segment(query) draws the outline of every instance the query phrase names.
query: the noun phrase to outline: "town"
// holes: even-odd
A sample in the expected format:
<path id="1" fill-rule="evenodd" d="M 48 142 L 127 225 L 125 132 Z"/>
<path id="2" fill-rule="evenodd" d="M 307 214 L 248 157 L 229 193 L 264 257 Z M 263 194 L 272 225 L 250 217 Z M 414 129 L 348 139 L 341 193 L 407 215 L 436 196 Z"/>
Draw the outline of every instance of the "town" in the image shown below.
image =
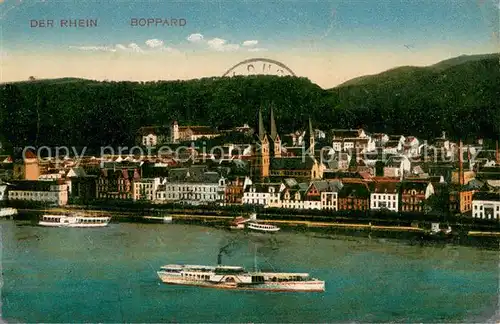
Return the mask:
<path id="1" fill-rule="evenodd" d="M 14 155 L 0 157 L 1 173 L 0 197 L 5 204 L 36 203 L 46 206 L 89 205 L 95 202 L 127 201 L 144 202 L 154 205 L 171 204 L 217 207 L 237 205 L 294 210 L 321 210 L 332 213 L 378 211 L 401 214 L 410 217 L 420 214 L 458 215 L 480 219 L 500 220 L 500 160 L 497 140 L 495 149 L 485 147 L 482 138 L 472 143 L 454 142 L 443 133 L 441 137 L 430 140 L 422 140 L 408 134 L 402 135 L 371 133 L 363 129 L 316 129 L 310 119 L 304 122 L 304 128 L 289 134 L 280 134 L 271 106 L 268 118 L 264 118 L 261 108 L 258 113 L 258 124 L 255 130 L 247 124 L 228 130 L 218 130 L 208 126 L 180 126 L 176 120 L 165 126 L 144 126 L 137 130 L 136 144 L 151 152 L 162 146 L 170 148 L 166 154 L 83 156 L 78 159 L 66 156 L 62 159 L 40 157 L 30 149 Z M 192 143 L 219 143 L 218 149 L 198 150 Z"/>

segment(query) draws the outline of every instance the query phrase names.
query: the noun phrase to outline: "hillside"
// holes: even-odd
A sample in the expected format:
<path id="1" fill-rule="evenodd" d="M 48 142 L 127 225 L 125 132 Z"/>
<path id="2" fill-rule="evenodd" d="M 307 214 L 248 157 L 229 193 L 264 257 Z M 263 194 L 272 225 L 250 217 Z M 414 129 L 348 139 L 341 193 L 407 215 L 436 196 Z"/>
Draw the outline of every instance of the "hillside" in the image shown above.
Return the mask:
<path id="1" fill-rule="evenodd" d="M 500 73 L 498 57 L 488 56 L 477 59 L 456 58 L 425 68 L 401 67 L 328 90 L 322 89 L 305 78 L 261 76 L 223 78 L 208 78 L 186 81 L 139 82 L 102 82 L 80 79 L 39 80 L 2 85 L 0 89 L 0 133 L 4 142 L 10 142 L 20 146 L 31 145 L 57 145 L 98 147 L 103 145 L 132 146 L 137 128 L 145 125 L 168 124 L 176 119 L 181 124 L 203 124 L 225 129 L 247 123 L 255 126 L 258 108 L 262 106 L 267 120 L 270 103 L 274 105 L 279 130 L 281 134 L 304 128 L 310 116 L 315 126 L 326 130 L 332 128 L 363 127 L 370 131 L 381 131 L 391 133 L 413 134 L 425 138 L 432 138 L 444 131 L 454 138 L 472 139 L 477 137 L 496 138 L 500 137 Z"/>
<path id="2" fill-rule="evenodd" d="M 496 59 L 499 63 L 500 68 L 500 54 L 463 55 L 442 61 L 427 67 L 405 66 L 399 67 L 385 71 L 379 74 L 360 76 L 347 81 L 334 88 L 355 85 L 359 85 L 375 83 L 377 82 L 398 79 L 405 79 L 412 78 L 415 74 L 424 73 L 441 72 L 451 67 L 477 61 Z"/>

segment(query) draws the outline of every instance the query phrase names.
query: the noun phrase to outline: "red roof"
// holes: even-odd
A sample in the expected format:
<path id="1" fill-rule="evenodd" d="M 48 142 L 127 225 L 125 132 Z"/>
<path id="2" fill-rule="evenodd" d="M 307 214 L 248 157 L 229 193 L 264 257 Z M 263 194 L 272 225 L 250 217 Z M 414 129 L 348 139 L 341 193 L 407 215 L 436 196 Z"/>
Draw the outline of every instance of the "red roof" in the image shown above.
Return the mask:
<path id="1" fill-rule="evenodd" d="M 37 156 L 33 151 L 29 150 L 28 149 L 25 153 L 24 158 L 29 159 L 36 159 L 37 157 Z"/>

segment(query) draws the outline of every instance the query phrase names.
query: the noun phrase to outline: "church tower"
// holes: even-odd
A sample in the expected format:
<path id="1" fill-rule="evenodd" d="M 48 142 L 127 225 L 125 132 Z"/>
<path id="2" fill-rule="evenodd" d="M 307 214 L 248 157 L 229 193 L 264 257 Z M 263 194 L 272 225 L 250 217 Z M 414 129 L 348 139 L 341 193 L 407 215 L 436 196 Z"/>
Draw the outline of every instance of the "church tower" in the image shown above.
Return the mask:
<path id="1" fill-rule="evenodd" d="M 269 139 L 265 131 L 262 116 L 262 111 L 263 110 L 259 109 L 259 117 L 258 134 L 258 138 L 254 154 L 254 171 L 253 173 L 255 177 L 261 179 L 265 178 L 269 176 L 270 156 Z"/>
<path id="2" fill-rule="evenodd" d="M 308 127 L 304 135 L 304 142 L 306 151 L 308 152 L 310 156 L 314 157 L 315 153 L 315 137 L 314 130 L 313 130 L 311 118 L 309 118 Z M 310 141 L 306 142 L 308 138 L 309 140 Z"/>
<path id="3" fill-rule="evenodd" d="M 273 157 L 276 158 L 281 158 L 281 140 L 278 134 L 277 130 L 274 116 L 273 107 L 271 107 L 271 131 L 270 138 L 273 150 Z"/>

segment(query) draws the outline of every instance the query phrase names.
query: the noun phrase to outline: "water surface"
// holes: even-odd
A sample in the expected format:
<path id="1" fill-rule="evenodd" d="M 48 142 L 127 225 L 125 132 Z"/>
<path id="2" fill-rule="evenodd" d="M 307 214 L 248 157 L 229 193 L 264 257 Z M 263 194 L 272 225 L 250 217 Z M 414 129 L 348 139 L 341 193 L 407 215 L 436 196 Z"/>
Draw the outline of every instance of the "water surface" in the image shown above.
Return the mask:
<path id="1" fill-rule="evenodd" d="M 328 238 L 306 233 L 280 232 L 270 241 L 267 236 L 237 234 L 222 230 L 200 226 L 169 224 L 114 224 L 102 229 L 67 229 L 35 227 L 22 222 L 1 221 L 3 286 L 1 291 L 2 317 L 8 321 L 33 322 L 302 322 L 337 322 L 341 321 L 392 322 L 483 322 L 492 318 L 498 308 L 499 258 L 497 251 L 459 246 L 418 246 L 395 240 L 341 237 Z M 284 293 L 231 291 L 193 287 L 171 286 L 160 283 L 155 271 L 162 265 L 169 263 L 216 264 L 219 249 L 229 243 L 229 254 L 223 257 L 223 263 L 253 268 L 256 254 L 258 267 L 283 271 L 307 272 L 326 281 L 326 293 Z"/>

